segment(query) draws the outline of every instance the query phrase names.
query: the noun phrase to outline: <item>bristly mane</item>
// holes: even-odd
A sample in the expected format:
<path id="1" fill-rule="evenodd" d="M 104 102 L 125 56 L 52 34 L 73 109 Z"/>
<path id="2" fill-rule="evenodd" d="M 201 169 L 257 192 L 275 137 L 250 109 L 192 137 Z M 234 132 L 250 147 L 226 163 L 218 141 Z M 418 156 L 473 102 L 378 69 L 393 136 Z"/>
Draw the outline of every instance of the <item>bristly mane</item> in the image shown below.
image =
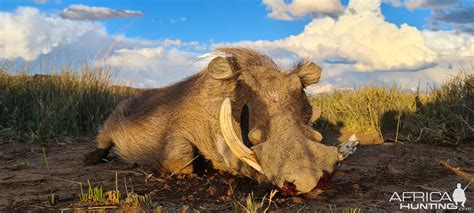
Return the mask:
<path id="1" fill-rule="evenodd" d="M 245 68 L 255 66 L 260 66 L 279 70 L 279 68 L 277 64 L 272 60 L 272 58 L 260 52 L 253 50 L 245 48 L 239 47 L 217 47 L 216 51 L 224 53 L 230 55 L 234 57 L 238 66 L 241 68 Z"/>
<path id="2" fill-rule="evenodd" d="M 293 63 L 292 69 L 295 70 L 299 69 L 300 68 L 309 62 L 311 61 L 307 58 L 301 58 L 303 59 L 299 59 Z"/>
<path id="3" fill-rule="evenodd" d="M 245 68 L 253 66 L 260 66 L 264 67 L 278 70 L 282 71 L 280 67 L 274 62 L 272 58 L 266 55 L 261 52 L 251 49 L 239 47 L 218 47 L 214 49 L 218 52 L 220 52 L 234 57 L 236 61 L 235 60 L 235 65 L 241 68 Z M 291 67 L 287 70 L 283 71 L 284 72 L 290 73 L 306 64 L 311 61 L 309 58 L 300 58 L 295 61 Z"/>

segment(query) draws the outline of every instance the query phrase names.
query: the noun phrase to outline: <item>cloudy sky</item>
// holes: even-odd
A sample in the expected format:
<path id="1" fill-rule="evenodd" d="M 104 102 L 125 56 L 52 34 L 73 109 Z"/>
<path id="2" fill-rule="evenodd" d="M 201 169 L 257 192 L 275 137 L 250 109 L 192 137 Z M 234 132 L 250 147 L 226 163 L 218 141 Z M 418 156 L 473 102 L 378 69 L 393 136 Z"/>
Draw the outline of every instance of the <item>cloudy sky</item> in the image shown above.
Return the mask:
<path id="1" fill-rule="evenodd" d="M 19 64 L 26 63 L 31 64 L 31 72 L 39 72 L 41 66 L 78 66 L 82 64 L 104 64 L 119 68 L 119 78 L 123 81 L 138 87 L 156 87 L 169 84 L 199 71 L 205 64 L 200 57 L 217 46 L 236 45 L 254 48 L 269 54 L 284 68 L 289 66 L 299 58 L 308 58 L 323 66 L 324 72 L 319 88 L 345 88 L 369 84 L 396 84 L 402 88 L 407 89 L 439 83 L 463 69 L 471 69 L 474 62 L 474 2 L 470 0 L 256 0 L 210 0 L 110 1 L 24 0 L 18 1 L 0 0 L 0 60 Z"/>

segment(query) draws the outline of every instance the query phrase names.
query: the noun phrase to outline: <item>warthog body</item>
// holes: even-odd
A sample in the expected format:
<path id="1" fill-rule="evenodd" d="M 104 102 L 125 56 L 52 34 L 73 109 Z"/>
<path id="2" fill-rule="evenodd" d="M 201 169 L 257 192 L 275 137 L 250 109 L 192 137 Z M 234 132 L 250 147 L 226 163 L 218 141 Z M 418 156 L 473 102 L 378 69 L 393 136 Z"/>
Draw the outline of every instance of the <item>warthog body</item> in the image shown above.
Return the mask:
<path id="1" fill-rule="evenodd" d="M 95 163 L 107 155 L 109 149 L 113 146 L 120 157 L 129 162 L 144 164 L 155 168 L 163 172 L 176 172 L 189 173 L 193 172 L 193 165 L 188 163 L 198 154 L 209 160 L 214 168 L 232 173 L 246 176 L 261 181 L 270 181 L 281 188 L 289 184 L 297 187 L 297 193 L 308 192 L 315 188 L 320 178 L 326 173 L 331 173 L 338 160 L 337 148 L 321 144 L 321 135 L 308 126 L 320 115 L 311 106 L 303 89 L 307 86 L 319 82 L 321 69 L 312 62 L 301 63 L 291 71 L 282 72 L 269 57 L 248 49 L 238 48 L 218 48 L 219 53 L 225 53 L 226 57 L 216 57 L 211 61 L 206 69 L 183 81 L 164 88 L 148 90 L 137 96 L 121 102 L 103 126 L 97 138 L 99 149 L 89 155 L 86 159 L 86 163 Z"/>

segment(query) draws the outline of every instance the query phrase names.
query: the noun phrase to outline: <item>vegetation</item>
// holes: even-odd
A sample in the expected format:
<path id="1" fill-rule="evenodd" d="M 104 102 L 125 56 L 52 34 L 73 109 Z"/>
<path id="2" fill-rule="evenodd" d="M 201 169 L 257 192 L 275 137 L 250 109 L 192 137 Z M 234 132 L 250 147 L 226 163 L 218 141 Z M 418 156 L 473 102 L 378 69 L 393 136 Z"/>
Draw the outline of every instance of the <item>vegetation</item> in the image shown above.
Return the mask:
<path id="1" fill-rule="evenodd" d="M 253 192 L 246 195 L 248 196 L 244 197 L 235 195 L 233 189 L 232 192 L 232 211 L 235 212 L 242 212 L 251 213 L 264 212 L 264 213 L 268 211 L 273 203 L 273 199 L 276 194 L 278 191 L 276 190 L 272 190 L 268 195 L 268 199 L 266 194 L 262 197 L 264 198 L 259 199 L 255 198 L 253 194 Z"/>
<path id="2" fill-rule="evenodd" d="M 396 140 L 449 144 L 458 144 L 474 141 L 474 97 L 473 93 L 474 77 L 472 73 L 463 73 L 453 77 L 437 88 L 432 88 L 427 94 L 407 93 L 394 86 L 390 87 L 366 86 L 350 91 L 335 91 L 331 94 L 318 96 L 311 99 L 311 103 L 322 107 L 322 115 L 315 127 L 319 129 L 334 129 L 346 131 L 376 131 L 383 135 L 396 132 Z M 5 68 L 0 68 L 0 127 L 0 138 L 21 139 L 28 139 L 41 142 L 63 136 L 69 136 L 94 134 L 99 126 L 112 111 L 118 102 L 136 93 L 137 89 L 114 86 L 114 80 L 110 70 L 105 68 L 93 68 L 86 66 L 79 71 L 64 68 L 55 75 L 30 75 L 25 71 L 14 75 Z"/>
<path id="3" fill-rule="evenodd" d="M 384 135 L 388 133 L 396 133 L 396 138 L 405 141 L 456 145 L 474 141 L 474 74 L 461 73 L 446 81 L 438 88 L 433 88 L 425 94 L 403 92 L 396 87 L 386 87 L 366 86 L 350 91 L 336 91 L 329 95 L 316 96 L 311 99 L 312 104 L 322 107 L 322 115 L 316 124 L 316 129 L 334 129 L 346 131 L 376 131 Z"/>
<path id="4" fill-rule="evenodd" d="M 106 191 L 104 191 L 101 185 L 97 186 L 93 186 L 88 178 L 87 181 L 88 187 L 86 193 L 84 190 L 83 183 L 78 181 L 70 180 L 57 177 L 53 176 L 48 163 L 48 160 L 45 149 L 43 146 L 43 158 L 45 166 L 47 171 L 49 182 L 49 192 L 47 196 L 48 203 L 52 206 L 57 205 L 58 196 L 54 193 L 55 189 L 53 184 L 53 180 L 64 181 L 79 186 L 80 190 L 78 194 L 79 200 L 83 203 L 87 205 L 125 205 L 135 207 L 139 207 L 145 209 L 150 209 L 153 205 L 151 197 L 149 194 L 140 195 L 134 192 L 132 187 L 130 192 L 128 189 L 126 179 L 124 179 L 124 183 L 125 193 L 123 193 L 119 190 L 118 177 L 117 171 L 115 174 L 115 189 Z"/>
<path id="5" fill-rule="evenodd" d="M 79 197 L 81 202 L 88 205 L 120 205 L 135 206 L 140 207 L 144 209 L 148 209 L 152 208 L 153 204 L 151 197 L 149 194 L 140 195 L 133 192 L 133 190 L 130 192 L 126 189 L 125 195 L 123 196 L 121 191 L 118 188 L 118 186 L 113 190 L 104 191 L 102 186 L 92 186 L 88 179 L 88 188 L 86 193 L 83 191 L 82 184 L 80 186 L 80 192 Z"/>
<path id="6" fill-rule="evenodd" d="M 91 68 L 86 66 L 79 72 L 69 69 L 63 69 L 56 75 L 28 75 L 26 70 L 14 75 L 5 69 L 0 68 L 0 114 L 0 138 L 28 139 L 42 142 L 60 136 L 70 136 L 94 133 L 98 127 L 107 117 L 109 113 L 113 110 L 117 103 L 135 92 L 135 90 L 125 87 L 112 86 L 114 82 L 110 70 L 103 68 Z"/>

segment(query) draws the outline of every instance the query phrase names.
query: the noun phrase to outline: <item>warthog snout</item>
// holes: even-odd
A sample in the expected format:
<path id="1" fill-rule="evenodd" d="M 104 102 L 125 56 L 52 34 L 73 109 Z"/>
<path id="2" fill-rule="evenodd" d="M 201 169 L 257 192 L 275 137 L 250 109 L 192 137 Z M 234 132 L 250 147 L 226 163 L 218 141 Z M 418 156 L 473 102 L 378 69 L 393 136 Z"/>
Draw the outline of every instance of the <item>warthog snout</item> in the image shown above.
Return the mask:
<path id="1" fill-rule="evenodd" d="M 234 129 L 232 123 L 232 115 L 231 103 L 229 99 L 225 99 L 221 106 L 220 117 L 220 122 L 222 133 L 226 142 L 233 154 L 259 172 L 265 175 L 269 181 L 270 181 L 280 188 L 284 188 L 291 184 L 296 188 L 289 190 L 289 194 L 294 193 L 296 194 L 309 192 L 317 186 L 320 179 L 326 174 L 332 173 L 338 160 L 338 152 L 336 147 L 326 146 L 310 139 L 313 135 L 308 137 L 304 130 L 305 127 L 298 126 L 292 118 L 283 116 L 273 118 L 269 124 L 271 129 L 275 129 L 267 140 L 248 148 L 240 138 Z M 261 138 L 262 132 L 258 128 L 249 132 L 249 139 L 253 142 Z"/>

